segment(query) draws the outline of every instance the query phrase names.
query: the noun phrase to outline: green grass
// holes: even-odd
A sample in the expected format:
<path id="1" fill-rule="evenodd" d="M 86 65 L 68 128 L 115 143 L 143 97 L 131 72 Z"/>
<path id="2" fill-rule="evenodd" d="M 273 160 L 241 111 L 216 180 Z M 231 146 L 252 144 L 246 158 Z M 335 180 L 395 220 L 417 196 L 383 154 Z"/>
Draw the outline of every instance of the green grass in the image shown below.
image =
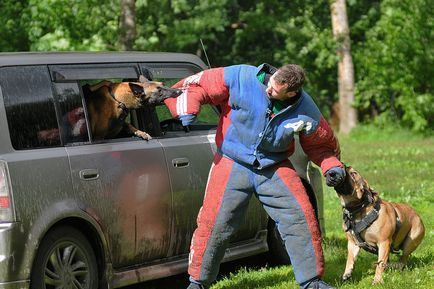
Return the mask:
<path id="1" fill-rule="evenodd" d="M 434 137 L 417 135 L 405 130 L 390 128 L 379 129 L 372 126 L 363 126 L 358 128 L 349 136 L 340 136 L 342 156 L 342 161 L 358 170 L 373 188 L 379 192 L 381 197 L 389 201 L 404 202 L 410 204 L 421 216 L 425 225 L 426 233 L 423 242 L 411 256 L 407 266 L 402 270 L 387 269 L 383 275 L 384 285 L 371 286 L 375 270 L 373 264 L 376 260 L 376 256 L 364 251 L 360 253 L 356 262 L 352 280 L 345 282 L 340 281 L 345 267 L 346 257 L 346 240 L 341 225 L 341 210 L 339 201 L 334 190 L 326 187 L 325 198 L 326 237 L 323 244 L 326 261 L 326 273 L 324 279 L 339 288 L 350 288 L 354 289 L 371 288 L 391 288 L 395 289 L 422 288 L 434 288 L 434 233 L 433 229 L 434 207 Z M 210 289 L 276 289 L 299 288 L 294 279 L 291 265 L 279 267 L 266 267 L 258 269 L 249 269 L 243 268 L 224 277 L 214 284 Z M 392 254 L 389 261 L 394 262 L 398 261 L 398 256 Z"/>

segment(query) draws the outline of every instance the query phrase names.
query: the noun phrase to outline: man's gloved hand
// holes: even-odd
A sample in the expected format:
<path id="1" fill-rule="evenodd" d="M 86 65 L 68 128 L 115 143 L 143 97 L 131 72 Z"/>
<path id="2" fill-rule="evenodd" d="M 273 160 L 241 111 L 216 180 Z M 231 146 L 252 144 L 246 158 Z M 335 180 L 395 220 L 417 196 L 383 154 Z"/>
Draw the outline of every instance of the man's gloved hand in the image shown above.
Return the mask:
<path id="1" fill-rule="evenodd" d="M 326 179 L 326 183 L 328 185 L 326 186 L 335 187 L 344 181 L 345 177 L 346 174 L 344 169 L 340 167 L 336 166 L 337 167 L 333 167 L 326 171 L 325 175 Z"/>
<path id="2" fill-rule="evenodd" d="M 178 116 L 178 119 L 181 120 L 183 126 L 187 126 L 195 122 L 197 116 L 193 114 L 184 114 L 186 115 L 182 115 Z"/>

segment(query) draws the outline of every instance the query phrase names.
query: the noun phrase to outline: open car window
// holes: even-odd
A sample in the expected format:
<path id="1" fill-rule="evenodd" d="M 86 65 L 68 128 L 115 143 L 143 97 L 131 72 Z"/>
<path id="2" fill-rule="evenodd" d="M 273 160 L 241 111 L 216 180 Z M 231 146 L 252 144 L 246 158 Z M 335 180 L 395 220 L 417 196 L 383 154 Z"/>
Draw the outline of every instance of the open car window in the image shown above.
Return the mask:
<path id="1" fill-rule="evenodd" d="M 119 63 L 115 64 L 55 65 L 49 66 L 50 76 L 52 80 L 54 93 L 59 112 L 61 137 L 65 145 L 77 145 L 89 143 L 102 142 L 128 138 L 139 139 L 132 134 L 130 129 L 123 128 L 103 138 L 98 137 L 97 130 L 104 125 L 111 125 L 114 120 L 109 120 L 108 124 L 104 116 L 98 115 L 98 121 L 91 121 L 95 117 L 95 106 L 99 109 L 103 110 L 101 102 L 91 108 L 89 95 L 94 98 L 94 94 L 89 94 L 89 88 L 98 86 L 98 84 L 108 80 L 113 83 L 117 83 L 125 81 L 138 82 L 139 76 L 143 75 L 150 80 L 162 82 L 165 86 L 170 87 L 180 80 L 201 71 L 201 68 L 189 63 Z M 179 120 L 173 119 L 167 107 L 162 103 L 155 104 L 143 104 L 140 108 L 128 110 L 123 117 L 121 121 L 147 133 L 152 137 L 171 137 L 178 133 L 184 133 L 188 130 L 181 125 Z M 219 118 L 217 109 L 210 105 L 203 105 L 195 123 L 189 127 L 188 131 L 194 131 L 209 130 L 217 126 Z"/>

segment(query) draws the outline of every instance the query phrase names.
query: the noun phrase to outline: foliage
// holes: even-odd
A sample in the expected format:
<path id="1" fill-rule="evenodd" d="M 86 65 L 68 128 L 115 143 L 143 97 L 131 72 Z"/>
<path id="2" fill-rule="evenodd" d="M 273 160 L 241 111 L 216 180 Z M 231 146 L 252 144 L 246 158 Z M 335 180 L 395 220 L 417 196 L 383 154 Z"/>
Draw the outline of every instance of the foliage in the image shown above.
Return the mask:
<path id="1" fill-rule="evenodd" d="M 138 37 L 136 43 L 136 50 L 157 51 L 178 51 L 194 53 L 200 53 L 200 38 L 206 43 L 215 43 L 217 33 L 223 33 L 228 23 L 227 14 L 228 0 L 206 0 L 202 1 L 186 0 L 168 0 L 156 1 L 138 0 L 136 3 L 137 11 Z"/>
<path id="2" fill-rule="evenodd" d="M 296 0 L 292 1 L 276 0 L 265 1 L 255 0 L 163 0 L 159 1 L 136 0 L 136 40 L 133 49 L 144 51 L 173 51 L 197 54 L 205 60 L 200 41 L 203 40 L 212 66 L 220 66 L 242 63 L 257 65 L 264 62 L 279 66 L 285 63 L 297 63 L 306 68 L 308 79 L 306 89 L 314 98 L 326 118 L 332 105 L 337 99 L 337 61 L 336 48 L 331 31 L 330 0 Z M 374 119 L 377 124 L 393 122 L 400 122 L 416 130 L 424 130 L 432 134 L 434 108 L 433 83 L 434 25 L 432 0 L 348 0 L 347 4 L 356 76 L 356 103 L 360 118 L 366 121 Z M 119 34 L 120 0 L 115 0 L 1 0 L 0 24 L 0 51 L 107 50 L 119 50 Z"/>
<path id="3" fill-rule="evenodd" d="M 28 6 L 28 0 L 15 1 L 7 0 L 2 0 L 0 3 L 0 24 L 0 51 L 25 51 L 29 50 L 29 40 L 28 40 L 26 27 L 23 22 L 22 14 L 24 9 Z"/>
<path id="4" fill-rule="evenodd" d="M 29 0 L 29 4 L 25 10 L 24 21 L 28 28 L 27 33 L 30 43 L 30 50 L 37 51 L 90 51 L 115 50 L 118 38 L 118 17 L 119 5 L 118 1 L 114 0 L 107 1 L 101 0 L 85 0 L 79 1 L 57 0 Z"/>
<path id="5" fill-rule="evenodd" d="M 434 79 L 434 50 L 432 44 L 434 40 L 434 33 L 433 4 L 431 0 L 388 0 L 381 3 L 381 16 L 372 28 L 365 32 L 367 41 L 355 53 L 358 71 L 357 76 L 358 106 L 361 110 L 374 109 L 376 114 L 383 113 L 383 118 L 387 121 L 400 119 L 411 126 L 416 130 L 432 129 L 434 114 L 434 93 L 433 89 Z"/>
<path id="6" fill-rule="evenodd" d="M 276 66 L 280 66 L 286 63 L 297 63 L 303 66 L 307 72 L 308 82 L 306 89 L 316 100 L 324 113 L 326 113 L 336 97 L 337 87 L 336 57 L 331 29 L 328 1 L 290 1 L 275 0 L 266 2 L 256 1 L 256 6 L 240 6 L 239 15 L 232 20 L 244 24 L 244 28 L 236 29 L 231 53 L 226 57 L 228 62 L 243 62 L 257 65 L 258 61 L 271 63 Z M 318 14 L 314 11 L 324 11 L 327 12 Z"/>

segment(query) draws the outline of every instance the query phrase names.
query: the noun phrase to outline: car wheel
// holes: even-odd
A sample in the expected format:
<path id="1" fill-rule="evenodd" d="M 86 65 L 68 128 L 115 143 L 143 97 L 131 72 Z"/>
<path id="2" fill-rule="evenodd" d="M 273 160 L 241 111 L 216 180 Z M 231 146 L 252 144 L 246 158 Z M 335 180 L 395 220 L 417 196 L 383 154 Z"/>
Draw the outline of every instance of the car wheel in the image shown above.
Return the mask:
<path id="1" fill-rule="evenodd" d="M 45 236 L 40 245 L 33 267 L 30 284 L 32 289 L 79 288 L 94 289 L 98 289 L 98 269 L 95 255 L 91 246 L 84 235 L 74 227 L 59 227 L 51 231 Z"/>
<path id="2" fill-rule="evenodd" d="M 291 263 L 290 258 L 286 250 L 284 242 L 277 228 L 277 226 L 273 220 L 269 219 L 268 226 L 267 241 L 269 249 L 269 255 L 270 263 L 274 265 L 283 265 Z M 308 182 L 303 179 L 301 179 L 304 186 L 309 197 L 311 203 L 314 209 L 316 217 L 318 221 L 318 212 L 316 199 L 312 188 Z"/>

